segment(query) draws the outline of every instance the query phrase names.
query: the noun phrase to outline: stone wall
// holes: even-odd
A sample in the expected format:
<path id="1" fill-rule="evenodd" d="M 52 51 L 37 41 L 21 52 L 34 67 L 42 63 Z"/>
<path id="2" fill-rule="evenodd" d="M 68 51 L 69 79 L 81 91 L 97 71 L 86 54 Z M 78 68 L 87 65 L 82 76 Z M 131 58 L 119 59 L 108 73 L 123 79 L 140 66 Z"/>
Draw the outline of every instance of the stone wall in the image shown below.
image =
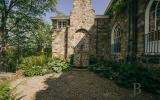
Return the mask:
<path id="1" fill-rule="evenodd" d="M 104 26 L 105 27 L 105 31 L 107 32 L 103 33 L 107 36 L 100 36 L 102 37 L 106 37 L 106 40 L 101 39 L 99 39 L 103 41 L 99 41 L 99 43 L 103 43 L 104 41 L 105 46 L 101 46 L 107 48 L 103 51 L 99 51 L 102 52 L 103 52 L 105 57 L 104 56 L 105 60 L 111 60 L 122 61 L 122 62 L 126 61 L 127 55 L 129 54 L 128 49 L 128 42 L 129 28 L 129 24 L 128 26 L 129 20 L 128 14 L 127 11 L 128 13 L 127 9 L 123 14 L 124 17 L 125 15 L 125 17 L 121 19 L 117 18 L 114 16 L 109 16 L 111 17 L 106 20 L 107 21 L 105 25 L 102 24 L 101 28 L 102 27 Z M 120 27 L 120 39 L 121 49 L 119 53 L 113 53 L 111 50 L 111 37 L 113 33 L 114 35 L 113 29 L 114 31 L 114 27 L 115 25 L 119 25 Z M 103 50 L 102 48 L 101 50 Z"/>
<path id="2" fill-rule="evenodd" d="M 149 64 L 155 64 L 159 62 L 160 64 L 160 58 L 157 54 L 157 56 L 153 56 L 145 55 L 145 37 L 144 39 L 145 33 L 145 11 L 147 6 L 149 2 L 149 0 L 136 0 L 134 6 L 134 7 L 132 10 L 131 8 L 128 9 L 127 7 L 126 12 L 122 13 L 122 16 L 126 16 L 120 21 L 117 19 L 113 19 L 117 16 L 111 16 L 110 18 L 110 22 L 111 26 L 110 28 L 112 29 L 114 25 L 114 24 L 118 22 L 120 25 L 122 30 L 121 43 L 121 51 L 119 55 L 115 55 L 111 53 L 112 59 L 117 60 L 116 58 L 121 59 L 124 61 L 133 60 L 131 61 L 136 61 L 140 63 L 146 64 L 150 66 L 154 66 Z M 108 34 L 112 34 L 111 30 L 110 31 Z M 130 4 L 130 7 L 133 5 L 133 4 Z M 127 57 L 133 57 L 132 59 Z M 130 9 L 131 9 L 130 14 L 129 11 Z M 109 25 L 108 23 L 107 26 Z M 154 65 L 157 66 L 159 65 Z"/>
<path id="3" fill-rule="evenodd" d="M 52 36 L 52 57 L 63 57 L 64 58 L 65 57 L 66 45 L 66 38 L 65 38 L 67 33 L 68 33 L 66 29 L 67 28 L 57 28 L 57 23 L 58 19 L 53 19 L 55 20 L 52 20 L 53 31 Z M 64 19 L 62 20 L 66 20 L 67 24 L 68 27 L 69 23 L 69 19 Z"/>
<path id="4" fill-rule="evenodd" d="M 146 4 L 147 6 L 146 0 L 141 0 L 137 2 L 137 30 L 136 28 L 137 32 L 137 56 L 138 58 L 142 56 L 144 53 L 144 43 L 145 39 L 144 41 L 145 29 L 145 10 L 143 9 L 146 9 Z"/>
<path id="5" fill-rule="evenodd" d="M 155 67 L 160 66 L 157 64 L 160 64 L 160 56 L 156 55 L 155 56 L 153 55 L 146 55 L 145 52 L 145 11 L 150 0 L 141 0 L 137 2 L 137 60 L 141 63 L 146 64 L 146 66 L 157 66 Z"/>
<path id="6" fill-rule="evenodd" d="M 111 25 L 110 20 L 109 18 L 97 18 L 95 23 L 96 29 L 95 38 L 96 36 L 95 40 L 96 44 L 95 50 L 96 48 L 96 53 L 95 53 L 97 57 L 99 60 L 104 59 L 110 59 L 111 50 L 110 46 L 111 44 L 111 40 L 110 36 L 111 37 L 109 33 L 110 33 L 111 30 L 110 25 Z"/>
<path id="7" fill-rule="evenodd" d="M 92 9 L 92 0 L 74 0 L 73 7 L 72 12 L 71 10 L 70 20 L 69 35 L 69 39 L 68 44 L 69 42 L 68 49 L 68 55 L 70 55 L 74 54 L 74 65 L 77 66 L 87 66 L 89 61 L 89 42 L 90 30 L 93 26 L 94 24 L 95 14 L 93 10 Z"/>
<path id="8" fill-rule="evenodd" d="M 52 57 L 64 57 L 65 51 L 65 40 L 64 42 L 65 33 L 66 29 L 62 29 L 58 30 L 58 29 L 53 31 L 55 32 L 52 34 Z"/>
<path id="9" fill-rule="evenodd" d="M 112 15 L 110 16 L 95 16 L 94 10 L 92 10 L 92 0 L 74 0 L 73 7 L 72 11 L 70 16 L 67 20 L 69 27 L 64 29 L 57 29 L 56 22 L 58 19 L 54 19 L 53 22 L 53 28 L 54 30 L 52 38 L 53 38 L 52 45 L 53 48 L 52 51 L 53 56 L 60 56 L 64 57 L 66 54 L 68 58 L 69 57 L 74 54 L 74 65 L 77 66 L 84 67 L 89 65 L 89 61 L 93 57 L 98 59 L 99 60 L 114 60 L 123 62 L 127 62 L 130 60 L 134 61 L 134 60 L 141 63 L 146 63 L 146 61 L 150 60 L 150 57 L 144 55 L 144 45 L 145 23 L 145 13 L 144 8 L 145 10 L 149 0 L 136 0 L 135 4 L 134 9 L 128 9 L 128 8 L 121 14 L 125 17 L 121 19 L 115 18 L 117 17 Z M 121 38 L 120 42 L 121 46 L 121 50 L 120 53 L 112 53 L 111 50 L 111 37 L 113 33 L 113 28 L 115 24 L 119 24 L 121 28 Z M 160 59 L 160 57 L 155 57 L 154 55 L 153 60 L 155 60 Z M 135 10 L 134 14 L 129 11 L 131 10 Z"/>

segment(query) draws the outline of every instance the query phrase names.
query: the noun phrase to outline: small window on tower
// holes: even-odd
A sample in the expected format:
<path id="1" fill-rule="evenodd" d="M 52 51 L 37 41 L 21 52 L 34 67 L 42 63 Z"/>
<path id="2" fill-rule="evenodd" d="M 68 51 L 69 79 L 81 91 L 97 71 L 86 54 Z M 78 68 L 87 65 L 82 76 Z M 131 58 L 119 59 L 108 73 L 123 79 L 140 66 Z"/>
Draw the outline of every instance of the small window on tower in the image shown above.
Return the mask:
<path id="1" fill-rule="evenodd" d="M 57 28 L 65 28 L 67 23 L 66 20 L 58 20 L 57 25 L 58 23 Z"/>

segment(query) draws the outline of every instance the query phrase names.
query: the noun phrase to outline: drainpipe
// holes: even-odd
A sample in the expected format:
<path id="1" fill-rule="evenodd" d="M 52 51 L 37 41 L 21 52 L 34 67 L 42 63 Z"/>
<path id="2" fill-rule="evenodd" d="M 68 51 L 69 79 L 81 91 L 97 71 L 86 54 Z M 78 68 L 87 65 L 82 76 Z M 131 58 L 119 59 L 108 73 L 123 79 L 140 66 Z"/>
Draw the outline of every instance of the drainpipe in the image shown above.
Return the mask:
<path id="1" fill-rule="evenodd" d="M 127 61 L 129 63 L 134 63 L 134 61 L 136 57 L 136 49 L 137 51 L 136 46 L 137 48 L 136 43 L 136 1 L 134 0 L 128 0 L 128 4 L 129 2 L 128 7 L 128 14 L 129 18 L 128 25 L 129 29 L 128 30 L 128 46 Z"/>
<path id="2" fill-rule="evenodd" d="M 128 0 L 128 28 L 127 41 L 127 52 L 126 63 L 129 63 L 130 61 L 130 0 Z"/>
<path id="3" fill-rule="evenodd" d="M 133 48 L 134 62 L 138 61 L 137 60 L 137 0 L 133 0 L 134 5 L 133 8 L 133 27 L 134 25 L 133 30 L 133 34 L 134 32 L 133 39 L 134 37 L 133 42 L 133 47 L 135 48 Z"/>

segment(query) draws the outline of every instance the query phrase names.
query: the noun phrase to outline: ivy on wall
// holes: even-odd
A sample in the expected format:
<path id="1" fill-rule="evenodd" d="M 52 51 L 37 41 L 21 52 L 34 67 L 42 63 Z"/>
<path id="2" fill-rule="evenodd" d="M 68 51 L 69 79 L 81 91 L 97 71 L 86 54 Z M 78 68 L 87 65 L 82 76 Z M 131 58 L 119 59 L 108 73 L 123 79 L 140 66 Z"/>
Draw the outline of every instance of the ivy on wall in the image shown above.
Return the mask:
<path id="1" fill-rule="evenodd" d="M 117 18 L 123 18 L 126 16 L 123 15 L 126 10 L 128 6 L 128 0 L 114 0 L 113 2 L 112 9 L 113 15 Z"/>

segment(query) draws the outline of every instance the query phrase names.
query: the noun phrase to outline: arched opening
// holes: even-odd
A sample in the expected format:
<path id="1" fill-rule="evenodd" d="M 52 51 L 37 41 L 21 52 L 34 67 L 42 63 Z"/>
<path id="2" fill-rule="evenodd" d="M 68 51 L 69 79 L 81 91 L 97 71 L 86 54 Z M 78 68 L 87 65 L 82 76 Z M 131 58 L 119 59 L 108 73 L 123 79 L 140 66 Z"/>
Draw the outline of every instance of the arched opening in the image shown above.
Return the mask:
<path id="1" fill-rule="evenodd" d="M 119 24 L 117 23 L 116 23 L 113 28 L 112 30 L 111 37 L 111 53 L 114 54 L 119 54 L 121 51 L 121 28 Z"/>
<path id="2" fill-rule="evenodd" d="M 74 39 L 75 42 L 73 42 L 77 44 L 74 46 L 74 63 L 73 61 L 74 65 L 74 66 L 83 68 L 84 67 L 88 66 L 89 64 L 89 37 L 88 32 L 87 30 L 82 28 L 83 29 L 79 29 L 75 32 Z"/>
<path id="3" fill-rule="evenodd" d="M 88 33 L 88 31 L 86 29 L 82 28 L 80 29 L 79 29 L 75 32 L 78 33 L 79 32 Z"/>
<path id="4" fill-rule="evenodd" d="M 156 55 L 160 53 L 160 0 L 150 0 L 146 9 L 145 16 L 145 54 L 150 55 Z"/>

